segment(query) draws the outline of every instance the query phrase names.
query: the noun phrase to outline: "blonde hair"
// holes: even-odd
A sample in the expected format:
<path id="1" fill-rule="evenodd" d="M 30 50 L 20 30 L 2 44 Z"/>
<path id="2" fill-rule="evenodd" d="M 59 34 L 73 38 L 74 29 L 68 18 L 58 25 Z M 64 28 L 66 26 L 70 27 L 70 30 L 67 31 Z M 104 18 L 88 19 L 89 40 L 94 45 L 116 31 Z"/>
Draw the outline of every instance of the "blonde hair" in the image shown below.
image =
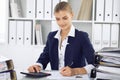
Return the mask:
<path id="1" fill-rule="evenodd" d="M 54 9 L 54 13 L 58 12 L 62 10 L 63 11 L 67 11 L 71 13 L 72 13 L 72 9 L 69 3 L 67 2 L 64 1 L 60 2 L 56 5 Z"/>

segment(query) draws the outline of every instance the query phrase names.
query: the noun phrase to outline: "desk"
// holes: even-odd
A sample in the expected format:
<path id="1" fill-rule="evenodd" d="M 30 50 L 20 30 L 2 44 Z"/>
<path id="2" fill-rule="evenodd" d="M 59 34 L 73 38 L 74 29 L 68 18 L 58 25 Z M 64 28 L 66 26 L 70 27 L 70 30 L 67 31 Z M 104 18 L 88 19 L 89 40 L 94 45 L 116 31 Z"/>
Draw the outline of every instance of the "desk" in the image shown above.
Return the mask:
<path id="1" fill-rule="evenodd" d="M 15 72 L 17 72 L 17 80 L 97 80 L 97 78 L 107 79 L 114 80 L 120 80 L 120 75 L 107 74 L 103 73 L 97 72 L 97 77 L 95 79 L 87 77 L 89 76 L 87 75 L 79 75 L 83 77 L 81 78 L 76 78 L 76 76 L 68 77 L 64 77 L 58 73 L 60 72 L 58 71 L 44 71 L 42 72 L 47 72 L 52 74 L 52 75 L 47 77 L 41 78 L 31 78 L 24 76 L 26 75 L 20 74 L 20 70 Z"/>
<path id="2" fill-rule="evenodd" d="M 89 80 L 91 79 L 87 76 L 89 75 L 79 75 L 77 76 L 82 76 L 82 78 L 76 78 L 76 76 L 69 77 L 65 77 L 60 74 L 59 71 L 54 71 L 56 70 L 52 71 L 44 71 L 42 72 L 46 72 L 51 74 L 51 76 L 40 78 L 31 78 L 24 76 L 26 75 L 20 74 L 20 71 L 16 71 L 17 73 L 17 80 L 82 80 L 80 79 L 85 80 Z"/>

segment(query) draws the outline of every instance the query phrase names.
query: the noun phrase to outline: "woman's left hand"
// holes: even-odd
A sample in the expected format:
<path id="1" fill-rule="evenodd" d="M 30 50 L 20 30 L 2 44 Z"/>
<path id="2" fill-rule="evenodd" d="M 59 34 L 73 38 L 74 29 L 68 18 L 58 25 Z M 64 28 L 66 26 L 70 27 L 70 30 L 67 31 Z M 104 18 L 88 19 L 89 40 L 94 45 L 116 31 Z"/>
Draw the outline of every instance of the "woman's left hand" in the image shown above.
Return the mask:
<path id="1" fill-rule="evenodd" d="M 68 66 L 64 67 L 60 70 L 60 73 L 64 76 L 71 76 L 75 75 L 74 72 L 74 70 Z"/>

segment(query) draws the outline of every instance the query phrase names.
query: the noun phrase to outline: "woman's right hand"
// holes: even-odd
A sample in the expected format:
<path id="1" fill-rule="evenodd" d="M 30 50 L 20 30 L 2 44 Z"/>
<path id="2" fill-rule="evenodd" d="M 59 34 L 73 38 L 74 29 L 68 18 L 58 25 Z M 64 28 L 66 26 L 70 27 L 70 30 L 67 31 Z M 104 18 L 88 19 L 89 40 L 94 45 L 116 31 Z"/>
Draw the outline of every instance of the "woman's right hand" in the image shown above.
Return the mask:
<path id="1" fill-rule="evenodd" d="M 40 72 L 41 71 L 41 67 L 38 65 L 33 65 L 29 67 L 28 70 L 30 72 Z"/>

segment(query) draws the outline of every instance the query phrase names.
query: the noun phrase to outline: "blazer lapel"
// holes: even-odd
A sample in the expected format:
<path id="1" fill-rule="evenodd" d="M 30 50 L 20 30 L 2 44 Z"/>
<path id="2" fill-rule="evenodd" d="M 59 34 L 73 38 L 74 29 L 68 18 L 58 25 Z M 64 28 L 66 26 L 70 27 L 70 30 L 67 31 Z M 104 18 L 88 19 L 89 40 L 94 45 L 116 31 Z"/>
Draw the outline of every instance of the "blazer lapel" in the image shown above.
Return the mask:
<path id="1" fill-rule="evenodd" d="M 58 65 L 59 60 L 58 53 L 58 39 L 55 39 L 54 37 L 53 44 L 52 43 L 53 47 L 51 48 L 55 48 L 53 50 L 55 51 L 51 54 L 53 54 L 53 59 L 54 57 L 55 63 L 54 67 L 57 71 L 58 69 L 58 67 L 59 63 Z"/>
<path id="2" fill-rule="evenodd" d="M 74 41 L 74 37 L 69 36 L 68 38 L 68 42 L 66 47 L 65 56 L 65 66 L 70 65 L 72 64 L 70 63 L 73 63 L 72 55 L 71 51 L 72 53 L 71 49 L 72 50 L 71 48 L 73 48 L 72 45 Z"/>

